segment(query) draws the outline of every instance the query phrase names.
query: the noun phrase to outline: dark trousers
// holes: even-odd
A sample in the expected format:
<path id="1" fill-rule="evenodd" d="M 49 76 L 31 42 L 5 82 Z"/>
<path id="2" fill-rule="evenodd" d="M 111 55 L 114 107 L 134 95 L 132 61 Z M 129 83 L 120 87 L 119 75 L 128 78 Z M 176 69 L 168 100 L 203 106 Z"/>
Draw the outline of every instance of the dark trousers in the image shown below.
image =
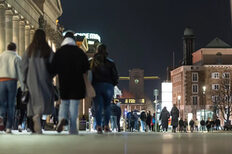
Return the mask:
<path id="1" fill-rule="evenodd" d="M 120 129 L 120 116 L 117 116 L 117 120 L 118 132 L 122 131 Z"/>

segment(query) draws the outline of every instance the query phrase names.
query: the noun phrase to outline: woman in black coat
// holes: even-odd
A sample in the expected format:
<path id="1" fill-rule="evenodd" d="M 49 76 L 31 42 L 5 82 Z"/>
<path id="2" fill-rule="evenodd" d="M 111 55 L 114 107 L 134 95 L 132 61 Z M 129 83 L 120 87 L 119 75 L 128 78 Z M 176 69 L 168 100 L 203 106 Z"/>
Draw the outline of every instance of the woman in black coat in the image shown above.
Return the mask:
<path id="1" fill-rule="evenodd" d="M 166 107 L 164 107 L 161 112 L 160 118 L 163 131 L 166 130 L 167 132 L 168 128 L 168 120 L 170 116 L 169 112 L 167 111 Z"/>

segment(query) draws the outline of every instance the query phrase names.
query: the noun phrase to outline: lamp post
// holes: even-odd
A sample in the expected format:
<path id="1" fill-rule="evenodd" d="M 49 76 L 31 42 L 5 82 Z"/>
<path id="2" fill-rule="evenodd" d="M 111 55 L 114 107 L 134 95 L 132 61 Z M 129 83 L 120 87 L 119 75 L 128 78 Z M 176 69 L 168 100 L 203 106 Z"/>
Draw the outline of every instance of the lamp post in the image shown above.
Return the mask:
<path id="1" fill-rule="evenodd" d="M 177 98 L 178 98 L 179 110 L 179 114 L 180 112 L 180 104 L 181 96 L 179 94 Z"/>
<path id="2" fill-rule="evenodd" d="M 203 86 L 202 88 L 203 92 L 202 90 L 204 99 L 203 103 L 204 107 L 204 121 L 205 119 L 205 113 L 206 103 L 206 99 L 205 101 L 206 97 L 205 95 L 206 93 L 206 86 Z"/>

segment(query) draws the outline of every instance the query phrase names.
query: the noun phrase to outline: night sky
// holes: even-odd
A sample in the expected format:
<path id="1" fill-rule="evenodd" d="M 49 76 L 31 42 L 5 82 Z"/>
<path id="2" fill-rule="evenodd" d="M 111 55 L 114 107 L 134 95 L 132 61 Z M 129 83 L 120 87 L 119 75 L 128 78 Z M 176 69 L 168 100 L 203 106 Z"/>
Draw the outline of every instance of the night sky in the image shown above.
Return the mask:
<path id="1" fill-rule="evenodd" d="M 145 76 L 151 76 L 155 75 L 159 76 L 162 80 L 145 81 L 145 91 L 148 97 L 152 98 L 153 89 L 161 87 L 160 83 L 166 79 L 166 67 L 172 65 L 172 58 L 173 52 L 175 52 L 177 65 L 182 60 L 183 54 L 183 47 L 182 38 L 185 27 L 189 26 L 193 28 L 196 36 L 196 49 L 204 47 L 217 36 L 226 42 L 232 45 L 232 39 L 229 0 L 143 0 L 81 0 L 62 0 L 63 14 L 59 22 L 67 29 L 73 30 L 77 32 L 91 32 L 99 34 L 102 38 L 102 42 L 108 46 L 110 57 L 115 60 L 120 76 L 128 76 L 128 70 L 134 68 L 140 68 L 145 70 Z M 120 89 L 128 88 L 128 81 L 121 81 L 119 85 Z"/>

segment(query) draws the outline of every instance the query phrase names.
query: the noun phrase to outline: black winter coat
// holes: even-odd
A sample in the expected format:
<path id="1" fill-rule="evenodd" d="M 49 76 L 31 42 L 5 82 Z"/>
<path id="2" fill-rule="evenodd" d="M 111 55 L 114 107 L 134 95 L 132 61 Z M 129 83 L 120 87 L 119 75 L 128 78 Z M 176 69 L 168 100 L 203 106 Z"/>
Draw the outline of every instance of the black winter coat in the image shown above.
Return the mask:
<path id="1" fill-rule="evenodd" d="M 89 64 L 88 59 L 86 55 L 79 47 L 72 45 L 65 45 L 56 51 L 56 52 L 53 59 L 51 67 L 51 72 L 55 74 L 58 74 L 59 80 L 59 86 L 61 99 L 82 99 L 85 97 L 86 87 L 85 89 L 85 84 L 83 76 L 83 74 L 87 72 L 89 68 Z"/>

